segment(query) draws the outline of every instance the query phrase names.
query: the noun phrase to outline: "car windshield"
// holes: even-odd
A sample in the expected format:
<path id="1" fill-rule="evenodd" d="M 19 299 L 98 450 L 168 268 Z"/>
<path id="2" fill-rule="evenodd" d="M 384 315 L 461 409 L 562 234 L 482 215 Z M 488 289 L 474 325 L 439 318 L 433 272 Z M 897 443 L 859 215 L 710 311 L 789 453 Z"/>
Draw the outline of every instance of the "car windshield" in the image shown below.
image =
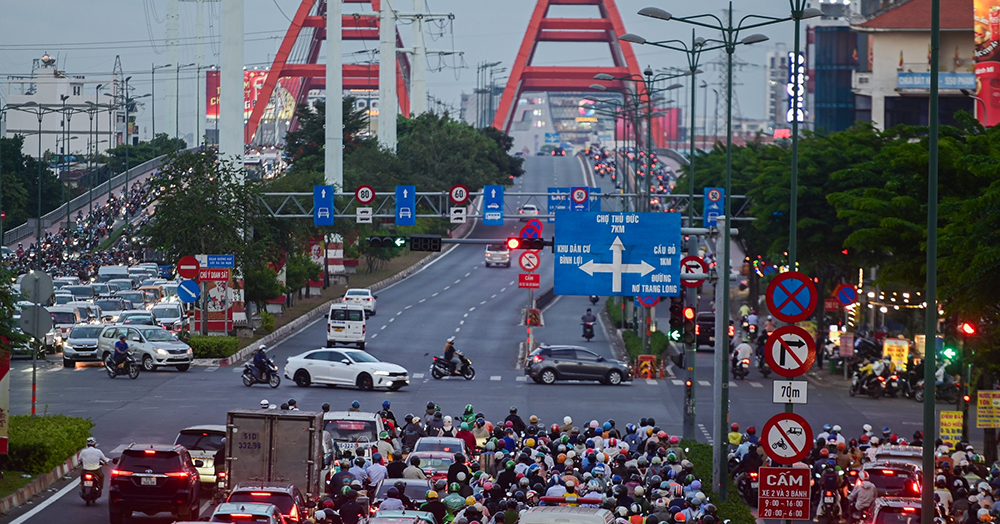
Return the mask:
<path id="1" fill-rule="evenodd" d="M 420 457 L 420 468 L 432 468 L 436 470 L 447 470 L 455 461 L 451 458 L 440 458 Z"/>
<path id="2" fill-rule="evenodd" d="M 97 339 L 104 326 L 82 326 L 73 328 L 70 334 L 69 338 L 84 339 Z"/>
<path id="3" fill-rule="evenodd" d="M 189 450 L 198 450 L 217 451 L 223 448 L 225 435 L 223 434 L 197 430 L 184 430 L 177 437 L 175 444 L 183 446 Z"/>
<path id="4" fill-rule="evenodd" d="M 178 308 L 172 307 L 159 307 L 151 310 L 152 314 L 159 319 L 172 319 L 180 317 L 180 312 Z"/>
<path id="5" fill-rule="evenodd" d="M 373 363 L 380 362 L 378 359 L 365 352 L 353 352 L 347 353 L 348 355 L 353 361 L 361 363 Z"/>
<path id="6" fill-rule="evenodd" d="M 122 301 L 112 300 L 97 300 L 96 305 L 100 307 L 102 311 L 119 311 L 123 309 Z"/>
<path id="7" fill-rule="evenodd" d="M 116 294 L 121 298 L 140 304 L 144 301 L 144 294 L 137 292 L 121 292 L 121 291 Z"/>
<path id="8" fill-rule="evenodd" d="M 51 312 L 52 319 L 53 323 L 58 324 L 75 324 L 77 320 L 75 314 L 67 312 Z"/>
<path id="9" fill-rule="evenodd" d="M 178 470 L 180 466 L 177 454 L 172 452 L 161 452 L 145 453 L 153 450 L 139 450 L 124 453 L 121 458 L 119 464 L 120 469 L 131 471 L 139 471 L 152 470 L 153 473 L 164 473 Z"/>
<path id="10" fill-rule="evenodd" d="M 487 248 L 488 251 L 506 251 L 508 250 L 505 244 L 489 244 Z"/>
<path id="11" fill-rule="evenodd" d="M 330 319 L 338 321 L 362 321 L 364 316 L 363 311 L 355 309 L 356 310 L 342 309 L 334 309 L 331 313 Z"/>
<path id="12" fill-rule="evenodd" d="M 346 296 L 353 297 L 368 297 L 370 293 L 366 290 L 349 290 L 346 294 Z"/>
<path id="13" fill-rule="evenodd" d="M 878 511 L 878 516 L 875 520 L 874 524 L 919 524 L 921 520 L 921 513 L 920 508 L 911 507 L 897 508 L 884 507 Z"/>
<path id="14" fill-rule="evenodd" d="M 157 328 L 159 329 L 141 329 L 140 332 L 146 340 L 151 342 L 170 341 L 178 341 L 177 337 L 166 330 Z"/>
<path id="15" fill-rule="evenodd" d="M 907 487 L 907 483 L 914 481 L 913 477 L 907 472 L 897 470 L 873 468 L 867 470 L 870 480 L 878 490 L 879 494 L 892 494 L 897 495 L 902 493 Z"/>
<path id="16" fill-rule="evenodd" d="M 342 440 L 355 441 L 359 439 L 368 438 L 372 443 L 377 439 L 375 421 L 357 420 L 326 420 L 324 430 L 330 433 L 335 440 Z"/>
<path id="17" fill-rule="evenodd" d="M 255 492 L 242 492 L 236 492 L 231 494 L 227 501 L 231 503 L 247 502 L 258 503 L 267 503 L 275 505 L 283 515 L 288 515 L 293 507 L 294 502 L 291 496 L 285 493 L 263 491 Z"/>

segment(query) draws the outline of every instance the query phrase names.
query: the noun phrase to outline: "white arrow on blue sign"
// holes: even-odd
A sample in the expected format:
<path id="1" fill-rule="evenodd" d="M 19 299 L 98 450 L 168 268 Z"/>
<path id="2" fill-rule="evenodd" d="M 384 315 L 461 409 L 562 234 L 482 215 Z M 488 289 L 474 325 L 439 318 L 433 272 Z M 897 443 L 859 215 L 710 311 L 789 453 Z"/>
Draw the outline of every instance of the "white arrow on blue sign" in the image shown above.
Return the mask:
<path id="1" fill-rule="evenodd" d="M 334 225 L 334 186 L 314 186 L 314 201 L 313 205 L 314 225 L 319 226 L 330 226 Z"/>
<path id="2" fill-rule="evenodd" d="M 183 303 L 193 303 L 200 297 L 200 287 L 198 283 L 193 280 L 183 280 L 178 286 L 178 296 Z"/>
<path id="3" fill-rule="evenodd" d="M 411 185 L 400 185 L 396 187 L 395 196 L 396 206 L 395 221 L 396 225 L 405 226 L 411 226 L 416 224 L 415 193 L 415 186 Z"/>
<path id="4" fill-rule="evenodd" d="M 483 189 L 483 225 L 493 226 L 503 225 L 504 197 L 504 186 L 500 185 L 486 185 Z"/>

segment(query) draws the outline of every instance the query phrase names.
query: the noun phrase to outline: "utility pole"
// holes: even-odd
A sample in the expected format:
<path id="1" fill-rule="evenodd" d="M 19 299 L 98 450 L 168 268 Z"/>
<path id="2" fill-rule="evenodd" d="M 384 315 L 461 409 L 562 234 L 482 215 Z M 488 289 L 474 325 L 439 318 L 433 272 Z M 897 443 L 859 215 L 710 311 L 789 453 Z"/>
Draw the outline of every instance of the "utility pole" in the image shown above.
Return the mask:
<path id="1" fill-rule="evenodd" d="M 342 48 L 342 0 L 328 0 L 326 17 L 327 47 L 326 82 L 325 149 L 324 184 L 335 186 L 335 190 L 343 190 L 343 103 Z M 385 111 L 386 107 L 380 107 L 380 112 Z"/>
<path id="2" fill-rule="evenodd" d="M 440 55 L 465 54 L 460 51 L 427 49 L 424 40 L 424 23 L 428 21 L 441 20 L 454 20 L 454 13 L 437 14 L 423 13 L 424 0 L 413 0 L 414 13 L 395 13 L 396 19 L 411 20 L 412 26 L 414 46 L 410 48 L 397 48 L 397 52 L 403 52 L 412 54 L 411 67 L 411 116 L 415 117 L 428 111 L 427 80 L 427 54 L 433 54 Z"/>
<path id="3" fill-rule="evenodd" d="M 176 66 L 179 62 L 178 52 L 179 48 L 179 0 L 167 0 L 167 11 L 165 19 L 166 33 L 167 62 Z M 165 98 L 166 104 L 166 122 L 172 123 L 177 121 L 176 109 L 178 96 L 177 76 L 179 72 L 171 68 L 165 68 L 166 80 L 165 84 L 166 90 Z"/>
<path id="4" fill-rule="evenodd" d="M 397 121 L 398 103 L 396 89 L 396 22 L 397 18 L 396 13 L 387 2 L 382 2 L 379 11 L 380 36 L 379 57 L 379 92 L 380 104 L 378 120 L 378 142 L 384 147 L 394 152 L 397 144 Z"/>

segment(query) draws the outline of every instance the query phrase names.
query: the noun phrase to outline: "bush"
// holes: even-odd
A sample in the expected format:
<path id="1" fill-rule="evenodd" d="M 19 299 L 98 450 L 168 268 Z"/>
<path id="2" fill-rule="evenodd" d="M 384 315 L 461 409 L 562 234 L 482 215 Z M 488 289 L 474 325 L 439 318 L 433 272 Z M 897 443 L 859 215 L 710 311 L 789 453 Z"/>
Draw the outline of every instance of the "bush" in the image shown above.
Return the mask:
<path id="1" fill-rule="evenodd" d="M 640 355 L 644 354 L 642 347 L 642 342 L 640 337 L 630 330 L 622 331 L 622 338 L 624 343 L 630 360 L 635 360 Z"/>
<path id="2" fill-rule="evenodd" d="M 670 342 L 666 334 L 660 331 L 654 331 L 650 337 L 650 353 L 659 357 L 667 350 Z"/>
<path id="3" fill-rule="evenodd" d="M 3 459 L 4 469 L 35 475 L 47 472 L 63 463 L 86 445 L 86 441 L 94 424 L 91 420 L 61 415 L 40 416 L 34 417 L 27 415 L 14 415 L 9 418 L 9 444 L 8 455 Z"/>
<path id="4" fill-rule="evenodd" d="M 681 446 L 687 449 L 686 456 L 694 465 L 694 473 L 697 478 L 701 479 L 704 493 L 709 497 L 710 502 L 717 506 L 720 521 L 731 520 L 731 524 L 755 524 L 756 520 L 753 516 L 749 507 L 739 496 L 736 487 L 727 475 L 726 479 L 727 487 L 727 500 L 723 503 L 716 492 L 708 490 L 712 485 L 712 449 L 710 445 L 683 439 Z"/>
<path id="5" fill-rule="evenodd" d="M 606 301 L 606 310 L 613 324 L 613 329 L 617 329 L 621 327 L 622 315 L 622 310 L 620 305 L 616 304 L 615 297 L 611 296 Z"/>
<path id="6" fill-rule="evenodd" d="M 210 336 L 196 335 L 190 337 L 188 344 L 193 348 L 194 358 L 226 358 L 233 355 L 238 351 L 240 342 L 238 338 L 227 336 Z"/>
<path id="7" fill-rule="evenodd" d="M 276 326 L 276 321 L 274 315 L 266 311 L 261 311 L 259 315 L 261 319 L 261 328 L 264 332 L 268 334 L 274 331 Z"/>

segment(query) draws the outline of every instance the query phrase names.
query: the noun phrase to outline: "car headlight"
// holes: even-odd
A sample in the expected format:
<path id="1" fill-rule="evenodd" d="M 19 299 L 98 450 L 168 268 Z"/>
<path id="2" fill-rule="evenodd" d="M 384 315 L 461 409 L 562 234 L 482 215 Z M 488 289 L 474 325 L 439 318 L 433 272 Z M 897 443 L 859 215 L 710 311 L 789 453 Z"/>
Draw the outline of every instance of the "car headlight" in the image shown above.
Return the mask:
<path id="1" fill-rule="evenodd" d="M 168 355 L 168 352 L 164 349 L 160 348 L 158 348 L 155 350 L 157 354 L 164 355 Z"/>
<path id="2" fill-rule="evenodd" d="M 64 341 L 63 348 L 65 350 L 73 350 L 74 348 L 72 344 L 67 341 L 65 343 Z"/>
<path id="3" fill-rule="evenodd" d="M 188 348 L 187 350 L 187 354 L 191 354 L 193 353 L 193 349 L 192 348 Z"/>
<path id="4" fill-rule="evenodd" d="M 376 371 L 375 370 L 374 375 L 381 376 L 389 376 L 389 372 L 379 370 L 381 371 Z"/>

